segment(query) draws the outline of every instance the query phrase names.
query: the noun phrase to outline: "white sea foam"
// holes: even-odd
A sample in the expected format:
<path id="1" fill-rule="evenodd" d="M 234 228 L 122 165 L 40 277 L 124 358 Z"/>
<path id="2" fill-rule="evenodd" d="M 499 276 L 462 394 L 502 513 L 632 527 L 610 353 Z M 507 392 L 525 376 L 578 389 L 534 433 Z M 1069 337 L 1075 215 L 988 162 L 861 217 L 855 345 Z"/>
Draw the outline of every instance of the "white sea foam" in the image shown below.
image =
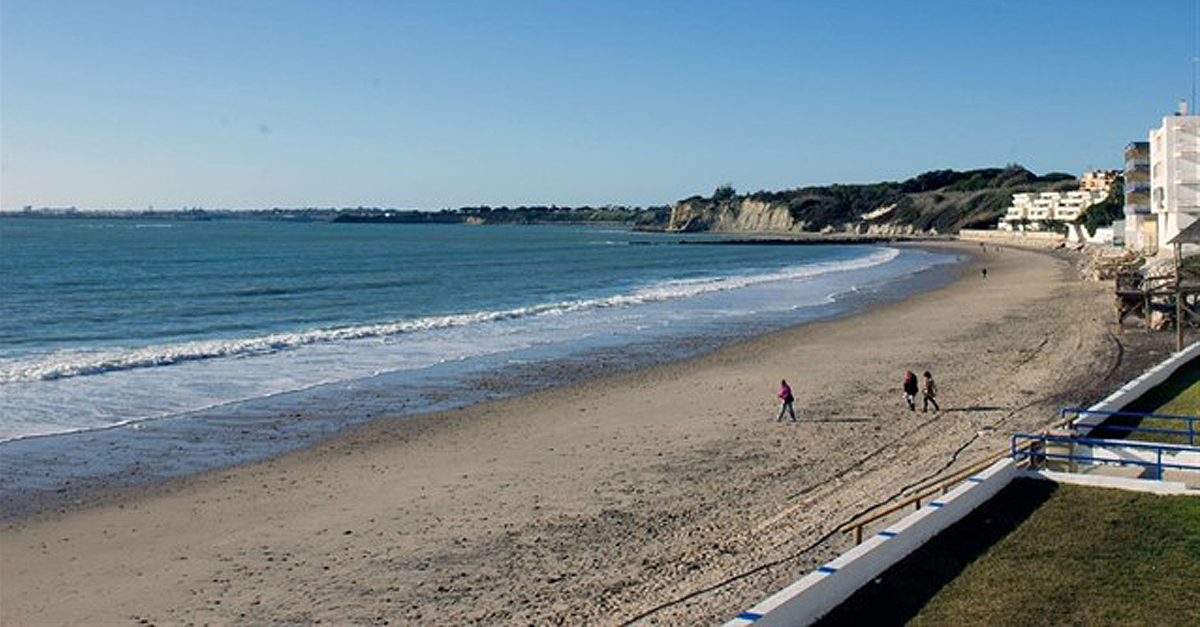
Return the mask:
<path id="1" fill-rule="evenodd" d="M 598 298 L 572 300 L 507 309 L 428 317 L 377 324 L 274 334 L 250 338 L 209 340 L 114 351 L 82 353 L 65 353 L 0 364 L 0 383 L 46 381 L 221 358 L 241 358 L 282 352 L 304 346 L 390 336 L 509 320 L 555 316 L 578 312 L 692 298 L 703 294 L 732 290 L 775 281 L 798 280 L 831 273 L 862 269 L 890 262 L 900 253 L 896 249 L 882 248 L 863 258 L 853 260 L 797 266 L 770 273 L 666 281 L 626 293 Z"/>

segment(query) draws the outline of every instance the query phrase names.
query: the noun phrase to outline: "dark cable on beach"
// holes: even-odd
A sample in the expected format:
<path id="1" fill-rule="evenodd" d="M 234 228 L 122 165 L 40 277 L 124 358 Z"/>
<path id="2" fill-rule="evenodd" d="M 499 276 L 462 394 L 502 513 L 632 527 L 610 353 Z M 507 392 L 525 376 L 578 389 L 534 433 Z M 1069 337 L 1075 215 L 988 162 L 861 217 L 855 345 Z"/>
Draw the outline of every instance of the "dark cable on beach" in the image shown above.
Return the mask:
<path id="1" fill-rule="evenodd" d="M 790 555 L 760 565 L 726 579 L 655 606 L 625 621 L 622 625 L 627 626 L 659 612 L 763 571 L 788 562 L 804 555 L 826 542 L 836 534 L 846 525 L 897 499 L 914 486 L 924 483 L 943 473 L 951 467 L 962 453 L 981 436 L 981 431 L 978 430 L 952 453 L 949 460 L 939 469 L 919 479 L 904 486 L 887 498 L 868 506 L 856 513 L 809 545 Z M 1110 332 L 1106 335 L 1116 346 L 1116 358 L 1103 379 L 1108 380 L 1123 362 L 1124 350 L 1123 344 L 1117 336 Z M 1009 418 L 1046 399 L 1035 399 L 1008 412 L 990 424 L 988 428 L 993 430 Z M 942 417 L 935 415 L 902 435 L 897 440 L 902 440 Z M 886 445 L 869 454 L 843 471 L 848 472 L 860 466 L 888 447 Z"/>
<path id="2" fill-rule="evenodd" d="M 720 588 L 760 572 L 788 562 L 800 557 L 824 543 L 834 536 L 847 524 L 894 500 L 911 487 L 938 475 L 956 459 L 959 453 L 978 437 L 977 432 L 974 437 L 953 454 L 951 461 L 946 466 L 918 481 L 905 486 L 886 499 L 868 506 L 853 515 L 840 524 L 836 526 L 809 545 L 790 555 L 765 563 L 716 583 L 696 590 L 649 609 L 621 624 L 627 626 L 650 616 L 658 612 Z M 845 471 L 852 470 L 875 456 L 887 447 L 881 447 L 858 461 Z M 936 417 L 909 431 L 907 435 L 933 422 Z"/>
<path id="3" fill-rule="evenodd" d="M 648 609 L 622 623 L 623 627 L 629 626 L 654 614 L 758 573 L 791 561 L 813 550 L 833 537 L 846 525 L 897 499 L 914 486 L 924 483 L 943 473 L 953 465 L 961 454 L 980 437 L 981 432 L 977 431 L 951 454 L 949 460 L 939 469 L 902 487 L 886 499 L 872 504 L 857 512 L 809 545 L 790 555 L 762 564 L 718 582 L 691 592 Z M 1037 399 L 1020 406 L 1008 412 L 1002 417 L 992 423 L 991 428 L 1018 413 L 1045 399 Z M 911 430 L 899 439 L 906 437 L 937 420 L 941 416 L 934 416 Z M 845 471 L 856 468 L 886 448 L 882 447 L 861 459 Z"/>
<path id="4" fill-rule="evenodd" d="M 706 587 L 695 590 L 683 596 L 653 607 L 622 623 L 623 626 L 631 625 L 660 611 L 679 604 L 696 597 L 718 589 L 752 575 L 795 559 L 801 556 L 827 541 L 840 531 L 841 525 L 838 525 L 811 544 L 797 552 L 785 557 L 765 563 Z M 863 515 L 879 505 L 872 505 L 862 512 L 857 513 L 851 520 Z"/>

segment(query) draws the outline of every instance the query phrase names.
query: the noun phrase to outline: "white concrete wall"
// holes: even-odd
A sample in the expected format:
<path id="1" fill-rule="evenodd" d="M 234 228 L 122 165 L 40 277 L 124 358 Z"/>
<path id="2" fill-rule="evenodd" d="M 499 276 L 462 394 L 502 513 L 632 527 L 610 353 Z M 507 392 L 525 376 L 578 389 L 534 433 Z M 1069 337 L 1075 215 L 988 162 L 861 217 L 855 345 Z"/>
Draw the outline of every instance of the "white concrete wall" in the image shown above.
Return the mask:
<path id="1" fill-rule="evenodd" d="M 1014 460 L 1005 458 L 969 478 L 953 490 L 891 526 L 745 611 L 725 626 L 802 626 L 811 624 L 838 606 L 864 585 L 910 554 L 936 535 L 991 498 L 1018 476 L 1034 476 L 1060 481 L 1060 475 L 1072 478 L 1070 482 L 1111 487 L 1137 486 L 1141 490 L 1167 494 L 1196 492 L 1176 483 L 1113 477 L 1092 477 L 1045 471 L 1019 471 Z M 1117 411 L 1169 377 L 1178 369 L 1200 354 L 1200 341 L 1157 365 L 1089 409 Z M 1177 458 L 1188 464 L 1200 462 L 1200 454 L 1193 451 L 1175 453 Z M 1091 415 L 1076 421 L 1076 425 L 1093 426 L 1107 417 Z M 1123 454 L 1141 457 L 1150 451 L 1129 450 Z M 1122 452 L 1110 453 L 1118 460 Z"/>
<path id="2" fill-rule="evenodd" d="M 1023 246 L 1052 247 L 1065 243 L 1065 235 L 1053 232 L 1035 231 L 1013 231 L 962 229 L 958 235 L 960 240 L 975 241 L 981 241 L 990 243 Z"/>
<path id="3" fill-rule="evenodd" d="M 1123 245 L 1125 228 L 1124 221 L 1118 221 L 1111 226 L 1097 228 L 1094 234 L 1089 234 L 1085 226 L 1078 224 L 1067 224 L 1067 242 L 1072 243 L 1080 243 L 1084 242 L 1101 245 Z"/>
<path id="4" fill-rule="evenodd" d="M 1095 487 L 1102 487 L 1166 495 L 1196 495 L 1198 491 L 1190 489 L 1182 482 L 1166 481 L 1148 481 L 1140 479 L 1103 475 L 1095 475 L 1039 470 L 1041 471 L 1023 470 L 1018 473 L 1018 477 L 1051 480 L 1056 482 Z"/>
<path id="5" fill-rule="evenodd" d="M 810 624 L 834 609 L 865 584 L 920 547 L 930 539 L 992 497 L 1017 475 L 1016 463 L 1010 459 L 1003 459 L 965 481 L 953 490 L 930 503 L 780 591 L 770 596 L 727 623 L 727 627 L 746 625 L 765 626 L 797 626 Z"/>
<path id="6" fill-rule="evenodd" d="M 1165 464 L 1176 464 L 1200 467 L 1200 451 L 1193 449 L 1184 450 L 1163 448 L 1160 456 L 1158 450 L 1139 447 L 1113 446 L 1101 446 L 1082 444 L 1077 444 L 1075 454 L 1109 462 L 1136 462 L 1156 464 L 1160 461 Z M 1148 468 L 1139 464 L 1143 468 Z"/>
<path id="7" fill-rule="evenodd" d="M 1125 220 L 1121 219 L 1113 222 L 1112 226 L 1110 227 L 1111 233 L 1107 241 L 1113 245 L 1123 247 L 1127 245 L 1125 235 L 1126 231 Z M 1102 237 L 1099 228 L 1095 237 Z"/>

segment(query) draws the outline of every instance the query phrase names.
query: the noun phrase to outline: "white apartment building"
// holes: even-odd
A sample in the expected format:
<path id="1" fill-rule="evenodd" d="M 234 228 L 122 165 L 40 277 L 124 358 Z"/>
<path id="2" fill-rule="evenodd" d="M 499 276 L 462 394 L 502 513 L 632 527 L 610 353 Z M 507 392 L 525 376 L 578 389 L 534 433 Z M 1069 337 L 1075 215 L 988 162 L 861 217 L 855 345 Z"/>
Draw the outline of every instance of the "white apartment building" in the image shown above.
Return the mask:
<path id="1" fill-rule="evenodd" d="M 1153 216 L 1157 235 L 1154 242 L 1160 254 L 1169 254 L 1170 250 L 1164 244 L 1200 217 L 1200 116 L 1190 115 L 1185 101 L 1177 114 L 1163 118 L 1162 127 L 1150 131 L 1150 211 Z"/>
<path id="2" fill-rule="evenodd" d="M 1017 193 L 1012 195 L 1012 204 L 1000 221 L 998 228 L 1005 230 L 1023 230 L 1027 223 L 1032 230 L 1040 230 L 1046 221 L 1053 220 L 1071 223 L 1088 207 L 1105 199 L 1107 195 L 1107 188 L 1103 191 L 1095 190 L 1082 190 L 1063 192 Z"/>

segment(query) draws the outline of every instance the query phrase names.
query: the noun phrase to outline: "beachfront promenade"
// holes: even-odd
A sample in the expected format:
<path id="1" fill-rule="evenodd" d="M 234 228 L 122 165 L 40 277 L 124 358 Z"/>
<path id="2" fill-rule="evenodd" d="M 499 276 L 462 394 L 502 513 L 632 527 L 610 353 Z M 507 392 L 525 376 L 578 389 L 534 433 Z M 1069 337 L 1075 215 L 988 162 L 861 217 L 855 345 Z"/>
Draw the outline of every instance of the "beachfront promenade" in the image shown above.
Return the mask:
<path id="1" fill-rule="evenodd" d="M 841 525 L 913 486 L 970 463 L 1006 445 L 1012 432 L 1037 430 L 1064 405 L 1089 404 L 1154 358 L 1156 336 L 1110 334 L 1110 285 L 1076 281 L 1067 259 L 1008 248 L 963 266 L 962 278 L 948 287 L 842 319 L 809 324 L 749 340 L 696 359 L 590 380 L 577 385 L 416 419 L 377 422 L 309 449 L 263 462 L 137 490 L 79 491 L 79 501 L 29 518 L 7 520 L 0 532 L 0 621 L 6 624 L 133 621 L 170 622 L 445 622 L 618 624 L 640 616 L 666 624 L 720 623 L 752 599 L 764 597 L 841 553 Z M 899 374 L 933 369 L 942 392 L 942 413 L 908 412 L 899 396 Z M 775 387 L 782 376 L 796 388 L 800 425 L 776 424 Z M 978 244 L 933 244 L 972 256 Z M 1125 351 L 1121 342 L 1146 342 L 1145 350 Z"/>
<path id="2" fill-rule="evenodd" d="M 964 586 L 988 587 L 997 565 L 978 566 L 968 555 L 978 556 L 1027 518 L 1055 488 L 1014 486 L 1016 478 L 1185 498 L 1169 507 L 1167 516 L 1185 516 L 1200 500 L 1200 450 L 1195 439 L 1198 416 L 1152 413 L 1135 410 L 1168 390 L 1185 389 L 1194 381 L 1200 343 L 1196 343 L 1162 361 L 1089 408 L 1064 408 L 1056 421 L 1036 434 L 1012 434 L 1009 448 L 930 483 L 914 487 L 907 496 L 842 528 L 854 534 L 856 544 L 846 552 L 742 612 L 727 623 L 726 627 L 823 624 L 859 624 L 882 620 L 903 622 L 940 613 L 940 619 L 1012 622 L 1015 616 L 1037 616 L 1024 605 L 1054 606 L 1058 600 L 1044 598 L 1055 583 L 1010 581 L 1006 591 L 1012 599 L 1025 599 L 1020 608 L 976 600 L 958 590 Z M 1150 596 L 1161 596 L 1159 579 L 1171 586 L 1190 586 L 1190 574 L 1166 571 L 1148 579 L 1134 574 L 1142 566 L 1115 561 L 1093 585 L 1107 586 L 1116 583 L 1104 577 L 1135 577 L 1136 581 L 1120 587 L 1125 593 L 1111 600 L 1107 594 L 1090 594 L 1093 601 L 1071 609 L 1071 623 L 1083 616 L 1100 617 L 1118 611 L 1139 615 L 1139 622 L 1194 621 L 1200 596 L 1177 598 L 1169 593 L 1156 603 L 1179 607 L 1173 611 L 1144 606 Z M 1059 560 L 1051 546 L 1075 560 L 1087 561 L 1096 551 L 1113 552 L 1117 547 L 1104 547 L 1104 537 L 1085 538 L 1083 548 L 1076 537 L 1059 544 L 1042 529 L 1023 532 L 1042 549 L 1037 555 L 1019 554 L 1016 560 L 1041 560 L 1040 577 L 1067 578 L 1071 565 L 1054 566 Z M 1139 519 L 1125 502 L 1108 511 L 1098 505 L 1079 515 L 1114 523 L 1121 515 L 1132 519 L 1123 525 L 1174 538 L 1169 554 L 1187 552 L 1187 530 L 1162 528 L 1163 520 Z M 941 593 L 969 563 L 968 582 Z M 1127 549 L 1129 560 L 1157 562 L 1168 558 L 1166 553 L 1149 558 Z M 924 610 L 926 596 L 942 597 L 931 613 Z M 1056 534 L 1074 535 L 1076 525 L 1093 521 L 1076 521 Z M 1016 577 L 1024 581 L 1027 568 L 1017 568 Z M 879 528 L 864 539 L 864 528 Z M 910 506 L 916 507 L 907 516 L 899 517 Z"/>

